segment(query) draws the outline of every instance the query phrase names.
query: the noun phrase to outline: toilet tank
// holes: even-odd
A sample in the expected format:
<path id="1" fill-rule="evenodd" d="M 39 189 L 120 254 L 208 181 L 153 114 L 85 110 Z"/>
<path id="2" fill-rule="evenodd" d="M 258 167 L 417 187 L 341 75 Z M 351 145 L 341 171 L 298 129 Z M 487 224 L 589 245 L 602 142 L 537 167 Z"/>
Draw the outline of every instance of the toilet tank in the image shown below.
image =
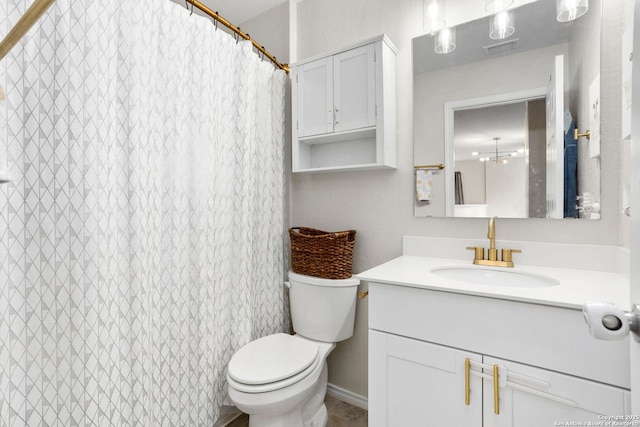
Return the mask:
<path id="1" fill-rule="evenodd" d="M 290 271 L 289 275 L 290 291 L 289 295 L 292 320 L 295 333 L 310 339 L 331 343 L 349 339 L 353 334 L 357 293 L 357 288 L 360 281 L 354 278 L 337 280 L 320 278 L 298 274 Z"/>

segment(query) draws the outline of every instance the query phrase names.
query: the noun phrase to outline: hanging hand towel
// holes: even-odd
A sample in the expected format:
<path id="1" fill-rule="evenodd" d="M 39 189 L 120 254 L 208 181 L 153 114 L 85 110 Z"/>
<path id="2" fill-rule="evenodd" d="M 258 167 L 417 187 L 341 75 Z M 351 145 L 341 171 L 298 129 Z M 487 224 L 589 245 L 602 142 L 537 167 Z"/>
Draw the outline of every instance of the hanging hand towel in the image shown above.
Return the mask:
<path id="1" fill-rule="evenodd" d="M 433 174 L 431 170 L 418 169 L 416 172 L 416 195 L 417 201 L 422 202 L 430 202 L 432 197 Z"/>

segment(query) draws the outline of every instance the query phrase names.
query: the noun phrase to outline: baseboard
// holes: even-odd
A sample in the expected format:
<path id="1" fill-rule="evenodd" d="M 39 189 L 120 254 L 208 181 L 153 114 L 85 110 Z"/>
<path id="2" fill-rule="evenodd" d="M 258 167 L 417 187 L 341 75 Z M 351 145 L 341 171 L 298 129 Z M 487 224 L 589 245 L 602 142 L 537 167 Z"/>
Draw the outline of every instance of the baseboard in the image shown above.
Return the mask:
<path id="1" fill-rule="evenodd" d="M 337 398 L 346 402 L 353 405 L 363 409 L 368 410 L 368 399 L 365 397 L 329 383 L 327 387 L 327 394 Z"/>
<path id="2" fill-rule="evenodd" d="M 234 406 L 222 406 L 220 412 L 219 418 L 213 426 L 214 427 L 224 427 L 228 425 L 243 414 L 241 411 Z"/>

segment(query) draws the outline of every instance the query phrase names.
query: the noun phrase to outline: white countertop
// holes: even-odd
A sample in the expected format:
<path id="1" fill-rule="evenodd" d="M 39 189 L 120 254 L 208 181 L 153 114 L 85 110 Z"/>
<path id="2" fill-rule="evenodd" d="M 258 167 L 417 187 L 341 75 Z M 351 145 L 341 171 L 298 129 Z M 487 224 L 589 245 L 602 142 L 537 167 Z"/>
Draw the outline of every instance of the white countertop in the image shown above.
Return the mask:
<path id="1" fill-rule="evenodd" d="M 599 301 L 610 302 L 620 307 L 626 308 L 630 306 L 629 289 L 629 281 L 622 275 L 611 272 L 527 265 L 517 265 L 513 268 L 490 267 L 500 270 L 529 273 L 546 276 L 558 281 L 559 285 L 543 287 L 500 286 L 471 283 L 444 278 L 431 273 L 432 268 L 458 266 L 473 266 L 473 262 L 466 260 L 408 255 L 404 255 L 356 275 L 359 280 L 402 286 L 509 300 L 577 309 L 582 309 L 582 305 L 588 301 Z"/>

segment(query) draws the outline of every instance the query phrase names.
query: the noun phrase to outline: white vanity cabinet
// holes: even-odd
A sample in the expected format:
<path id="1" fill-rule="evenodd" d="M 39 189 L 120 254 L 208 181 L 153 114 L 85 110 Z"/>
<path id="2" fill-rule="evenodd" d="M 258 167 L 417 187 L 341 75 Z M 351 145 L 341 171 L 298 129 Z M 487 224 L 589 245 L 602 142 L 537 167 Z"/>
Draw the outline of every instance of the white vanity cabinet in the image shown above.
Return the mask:
<path id="1" fill-rule="evenodd" d="M 477 426 L 482 417 L 482 380 L 478 377 L 472 377 L 470 386 L 474 391 L 470 396 L 470 404 L 466 406 L 464 398 L 465 384 L 464 362 L 466 357 L 479 362 L 483 359 L 480 355 L 378 331 L 371 330 L 369 334 L 369 426 Z"/>
<path id="2" fill-rule="evenodd" d="M 580 310 L 388 284 L 369 282 L 369 425 L 375 427 L 390 426 L 479 426 L 534 427 L 559 425 L 568 421 L 597 423 L 599 415 L 612 416 L 630 413 L 628 341 L 599 341 L 590 337 Z"/>
<path id="3" fill-rule="evenodd" d="M 501 376 L 507 376 L 503 381 L 498 381 L 499 411 L 497 415 L 494 405 L 492 380 L 484 379 L 483 392 L 484 398 L 483 425 L 501 427 L 525 427 L 552 426 L 556 423 L 565 423 L 569 421 L 582 422 L 595 424 L 604 420 L 597 417 L 629 414 L 629 398 L 627 390 L 576 377 L 495 358 L 484 356 L 483 363 L 490 366 L 497 365 Z"/>
<path id="4" fill-rule="evenodd" d="M 292 172 L 319 172 L 389 168 L 396 168 L 396 58 L 397 51 L 385 36 L 380 36 L 327 56 L 312 58 L 292 66 L 292 119 L 293 127 Z"/>

